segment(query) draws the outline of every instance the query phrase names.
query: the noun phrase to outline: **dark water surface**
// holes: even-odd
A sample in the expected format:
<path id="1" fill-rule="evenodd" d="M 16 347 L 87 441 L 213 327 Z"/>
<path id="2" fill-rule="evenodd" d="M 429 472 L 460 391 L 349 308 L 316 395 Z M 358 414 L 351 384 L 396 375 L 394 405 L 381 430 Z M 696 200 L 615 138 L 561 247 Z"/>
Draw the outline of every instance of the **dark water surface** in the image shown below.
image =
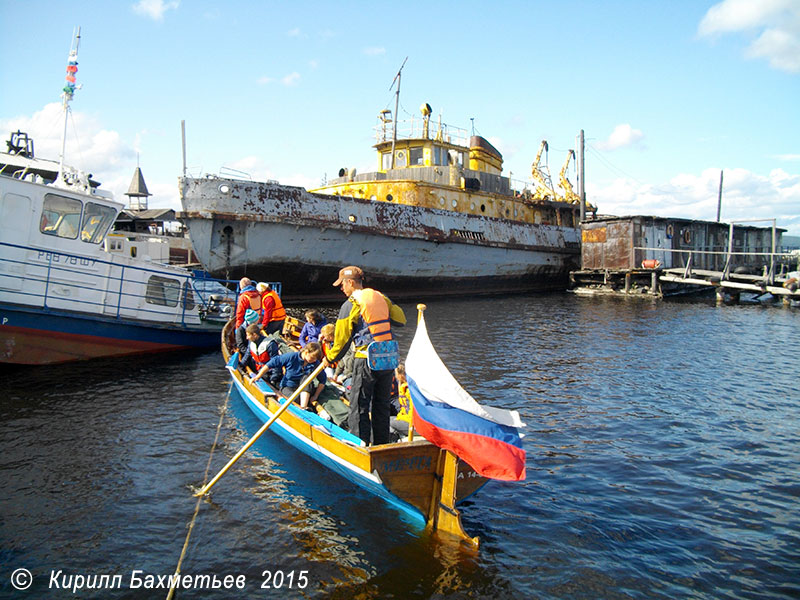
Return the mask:
<path id="1" fill-rule="evenodd" d="M 800 314 L 795 310 L 688 303 L 629 302 L 556 295 L 430 303 L 426 315 L 431 340 L 458 380 L 483 403 L 519 410 L 526 424 L 527 480 L 520 484 L 492 482 L 463 507 L 465 529 L 482 540 L 479 553 L 468 554 L 416 530 L 396 512 L 268 434 L 223 477 L 200 508 L 182 567 L 183 574 L 243 577 L 245 590 L 179 590 L 178 598 L 800 598 Z M 0 371 L 0 598 L 166 598 L 167 589 L 130 588 L 132 571 L 152 576 L 150 588 L 175 570 L 195 507 L 190 486 L 201 484 L 221 414 L 220 440 L 210 468 L 215 474 L 260 425 L 242 404 L 228 400 L 229 383 L 218 352 Z M 120 575 L 121 589 L 62 589 L 104 574 Z M 31 572 L 34 584 L 24 592 L 11 587 L 12 573 L 22 567 Z M 416 310 L 407 304 L 408 326 L 400 343 L 404 353 L 413 335 Z"/>

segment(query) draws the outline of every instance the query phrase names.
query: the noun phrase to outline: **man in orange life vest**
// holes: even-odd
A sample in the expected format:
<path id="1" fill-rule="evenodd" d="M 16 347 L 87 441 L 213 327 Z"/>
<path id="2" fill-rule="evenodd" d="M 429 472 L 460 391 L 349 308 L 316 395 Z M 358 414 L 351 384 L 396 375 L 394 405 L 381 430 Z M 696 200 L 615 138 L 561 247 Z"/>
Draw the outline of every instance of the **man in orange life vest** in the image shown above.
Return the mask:
<path id="1" fill-rule="evenodd" d="M 237 302 L 236 315 L 236 327 L 240 327 L 243 323 L 245 314 L 248 309 L 251 309 L 263 316 L 262 303 L 262 299 L 261 295 L 248 277 L 243 277 L 240 281 L 239 285 L 240 289 L 240 294 Z"/>
<path id="2" fill-rule="evenodd" d="M 267 335 L 277 332 L 282 332 L 286 316 L 286 313 L 281 300 L 277 293 L 269 283 L 258 283 L 256 286 L 257 291 L 261 294 L 263 314 L 263 325 Z"/>
<path id="3" fill-rule="evenodd" d="M 338 279 L 332 285 L 339 286 L 348 298 L 341 307 L 335 326 L 334 343 L 326 352 L 326 366 L 342 358 L 349 348 L 352 340 L 355 347 L 355 357 L 353 366 L 352 387 L 349 394 L 350 408 L 348 419 L 348 430 L 362 439 L 365 443 L 382 444 L 390 442 L 389 426 L 391 390 L 394 370 L 371 370 L 367 362 L 367 346 L 374 341 L 392 340 L 391 326 L 405 326 L 406 318 L 402 309 L 376 290 L 363 287 L 364 273 L 359 267 L 349 266 L 340 270 Z"/>

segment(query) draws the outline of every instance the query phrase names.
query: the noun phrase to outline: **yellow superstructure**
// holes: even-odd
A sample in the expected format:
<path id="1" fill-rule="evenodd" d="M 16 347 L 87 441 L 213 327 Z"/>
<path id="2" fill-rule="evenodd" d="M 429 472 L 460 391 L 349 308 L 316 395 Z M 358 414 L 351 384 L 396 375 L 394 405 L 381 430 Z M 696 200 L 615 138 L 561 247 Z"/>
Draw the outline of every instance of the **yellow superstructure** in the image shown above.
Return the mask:
<path id="1" fill-rule="evenodd" d="M 500 152 L 485 138 L 473 135 L 467 139 L 466 131 L 438 124 L 431 135 L 430 107 L 424 104 L 422 121 L 412 121 L 406 133 L 397 136 L 389 111 L 382 111 L 377 129 L 378 142 L 374 146 L 377 152 L 378 170 L 360 175 L 352 169 L 341 168 L 338 177 L 311 192 L 337 195 L 465 213 L 520 222 L 576 227 L 579 223 L 579 207 L 552 193 L 542 193 L 535 178 L 533 189 L 512 190 L 510 178 L 502 176 L 503 159 Z"/>

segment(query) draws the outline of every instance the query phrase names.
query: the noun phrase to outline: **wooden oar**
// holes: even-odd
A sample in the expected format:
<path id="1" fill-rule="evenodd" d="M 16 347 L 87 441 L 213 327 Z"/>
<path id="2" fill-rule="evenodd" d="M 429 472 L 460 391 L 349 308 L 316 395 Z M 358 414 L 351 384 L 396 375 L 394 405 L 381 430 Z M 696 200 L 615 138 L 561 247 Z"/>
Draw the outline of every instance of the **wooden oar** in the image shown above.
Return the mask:
<path id="1" fill-rule="evenodd" d="M 280 407 L 274 414 L 271 419 L 262 426 L 254 435 L 236 454 L 221 470 L 217 475 L 204 486 L 201 490 L 194 494 L 195 497 L 204 496 L 228 470 L 257 440 L 280 416 L 292 403 L 295 399 L 322 370 L 324 367 L 324 361 L 312 372 Z"/>

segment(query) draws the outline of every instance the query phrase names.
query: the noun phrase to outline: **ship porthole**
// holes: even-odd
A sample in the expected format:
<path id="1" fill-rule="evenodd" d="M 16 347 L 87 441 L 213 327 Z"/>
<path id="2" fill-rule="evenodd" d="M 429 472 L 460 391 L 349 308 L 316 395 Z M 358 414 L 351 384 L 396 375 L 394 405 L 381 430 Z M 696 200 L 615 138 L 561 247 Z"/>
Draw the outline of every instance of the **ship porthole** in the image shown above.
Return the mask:
<path id="1" fill-rule="evenodd" d="M 475 209 L 475 203 L 473 202 L 472 204 L 471 202 L 470 209 L 474 211 Z"/>
<path id="2" fill-rule="evenodd" d="M 386 200 L 391 202 L 393 200 L 393 196 L 391 194 L 387 194 L 386 199 Z"/>
<path id="3" fill-rule="evenodd" d="M 228 185 L 224 184 L 223 184 L 219 186 L 219 191 L 224 194 L 228 194 L 230 192 L 230 188 Z"/>
<path id="4" fill-rule="evenodd" d="M 371 195 L 370 198 L 370 200 L 375 201 L 377 200 L 377 197 L 375 195 Z"/>
<path id="5" fill-rule="evenodd" d="M 481 212 L 485 212 L 486 210 L 485 204 L 481 204 L 481 207 L 480 205 Z"/>
<path id="6" fill-rule="evenodd" d="M 453 199 L 452 201 L 452 205 L 455 209 L 456 208 L 458 204 L 456 199 Z"/>
<path id="7" fill-rule="evenodd" d="M 445 198 L 443 196 L 439 198 L 439 202 L 441 206 L 444 206 L 445 202 Z"/>
<path id="8" fill-rule="evenodd" d="M 357 217 L 354 215 L 352 214 L 348 216 L 348 220 L 352 223 L 354 223 L 357 221 Z"/>

